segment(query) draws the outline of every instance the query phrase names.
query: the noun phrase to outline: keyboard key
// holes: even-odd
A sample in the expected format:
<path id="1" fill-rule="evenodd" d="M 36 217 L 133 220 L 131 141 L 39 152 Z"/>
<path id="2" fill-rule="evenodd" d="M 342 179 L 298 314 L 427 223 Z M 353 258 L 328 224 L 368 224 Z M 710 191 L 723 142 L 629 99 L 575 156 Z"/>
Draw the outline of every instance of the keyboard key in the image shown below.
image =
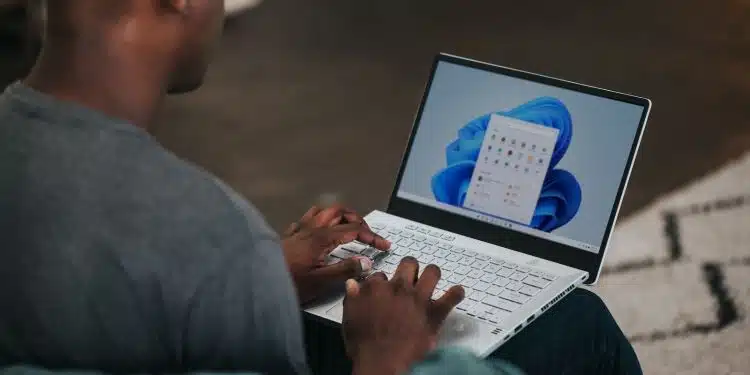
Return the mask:
<path id="1" fill-rule="evenodd" d="M 449 250 L 450 249 L 454 246 L 451 245 L 446 243 L 438 243 L 437 246 L 438 248 L 443 249 Z"/>
<path id="2" fill-rule="evenodd" d="M 451 250 L 454 252 L 460 254 L 465 252 L 466 250 L 462 248 L 456 247 L 455 247 Z"/>
<path id="3" fill-rule="evenodd" d="M 478 281 L 473 287 L 475 290 L 484 292 L 485 291 L 492 286 L 490 285 L 492 284 L 482 281 Z"/>
<path id="4" fill-rule="evenodd" d="M 471 300 L 476 301 L 480 301 L 484 299 L 487 295 L 486 293 L 480 291 L 474 290 L 470 296 L 468 298 Z"/>
<path id="5" fill-rule="evenodd" d="M 409 232 L 402 232 L 401 235 L 401 237 L 406 238 L 410 238 L 414 237 L 414 234 Z"/>
<path id="6" fill-rule="evenodd" d="M 347 259 L 357 254 L 347 250 L 341 247 L 339 247 L 329 254 L 331 255 L 331 256 L 342 259 Z"/>
<path id="7" fill-rule="evenodd" d="M 504 290 L 499 296 L 500 297 L 517 303 L 522 304 L 526 303 L 531 298 L 527 296 L 520 293 L 508 290 Z"/>
<path id="8" fill-rule="evenodd" d="M 388 264 L 381 269 L 389 276 L 392 276 L 395 272 L 397 268 L 397 266 L 396 265 Z"/>
<path id="9" fill-rule="evenodd" d="M 426 237 L 421 235 L 415 235 L 413 238 L 415 241 L 422 242 L 426 240 Z"/>
<path id="10" fill-rule="evenodd" d="M 411 239 L 403 238 L 397 242 L 397 245 L 408 247 L 415 242 Z"/>
<path id="11" fill-rule="evenodd" d="M 393 254 L 392 254 L 385 258 L 385 262 L 389 264 L 396 265 L 400 264 L 401 260 L 404 257 Z"/>
<path id="12" fill-rule="evenodd" d="M 417 229 L 417 226 L 412 224 L 408 224 L 407 226 L 406 224 L 406 229 L 413 230 Z"/>
<path id="13" fill-rule="evenodd" d="M 491 273 L 485 273 L 484 277 L 483 275 L 481 279 L 481 280 L 487 283 L 492 283 L 499 278 L 495 275 Z"/>
<path id="14" fill-rule="evenodd" d="M 464 250 L 463 254 L 468 257 L 474 257 L 478 254 L 476 252 L 469 250 Z"/>
<path id="15" fill-rule="evenodd" d="M 514 269 L 518 267 L 517 265 L 512 263 L 506 262 L 501 266 L 505 267 L 503 268 Z"/>
<path id="16" fill-rule="evenodd" d="M 404 256 L 409 252 L 408 248 L 402 247 L 404 246 L 393 245 L 392 244 L 390 253 L 402 256 Z"/>
<path id="17" fill-rule="evenodd" d="M 543 278 L 549 281 L 553 281 L 557 279 L 557 276 L 548 273 L 544 273 L 543 275 L 542 273 L 542 278 Z"/>
<path id="18" fill-rule="evenodd" d="M 462 275 L 457 273 L 454 273 L 446 279 L 453 284 L 459 284 L 464 280 L 465 276 Z"/>
<path id="19" fill-rule="evenodd" d="M 521 282 L 514 281 L 510 281 L 505 287 L 507 289 L 512 291 L 516 291 L 520 289 L 523 285 Z"/>
<path id="20" fill-rule="evenodd" d="M 500 265 L 504 264 L 504 261 L 496 259 L 490 259 L 490 261 L 491 263 L 499 266 Z"/>
<path id="21" fill-rule="evenodd" d="M 541 277 L 542 275 L 542 273 L 538 271 L 534 270 L 531 270 L 529 273 L 529 275 L 537 277 Z"/>
<path id="22" fill-rule="evenodd" d="M 484 277 L 484 272 L 480 270 L 477 269 L 473 269 L 468 273 L 468 277 L 469 277 L 476 279 L 480 279 L 483 275 Z"/>
<path id="23" fill-rule="evenodd" d="M 504 288 L 494 285 L 491 286 L 491 287 L 486 290 L 486 293 L 490 295 L 497 296 L 504 291 Z"/>
<path id="24" fill-rule="evenodd" d="M 440 232 L 436 231 L 430 231 L 432 232 L 427 233 L 431 236 L 435 237 L 440 238 L 442 234 Z"/>
<path id="25" fill-rule="evenodd" d="M 489 261 L 490 257 L 485 255 L 479 254 L 475 257 L 479 260 L 482 261 Z"/>
<path id="26" fill-rule="evenodd" d="M 423 241 L 426 243 L 430 245 L 434 245 L 438 244 L 438 241 L 432 238 L 427 238 Z"/>
<path id="27" fill-rule="evenodd" d="M 449 235 L 443 235 L 440 237 L 444 240 L 449 241 L 453 241 L 455 238 L 455 236 Z"/>
<path id="28" fill-rule="evenodd" d="M 540 289 L 532 286 L 526 285 L 519 289 L 519 293 L 521 293 L 530 296 L 535 296 L 542 290 Z"/>
<path id="29" fill-rule="evenodd" d="M 513 272 L 511 269 L 505 268 L 504 267 L 495 273 L 499 276 L 504 277 L 511 277 L 509 276 L 513 274 Z"/>
<path id="30" fill-rule="evenodd" d="M 459 260 L 459 263 L 462 265 L 469 266 L 474 263 L 475 260 L 472 258 L 464 256 L 463 258 Z"/>
<path id="31" fill-rule="evenodd" d="M 485 271 L 491 273 L 495 273 L 500 270 L 500 266 L 496 264 L 490 263 L 482 269 Z"/>
<path id="32" fill-rule="evenodd" d="M 445 259 L 435 258 L 432 263 L 441 268 L 442 269 L 443 269 L 447 262 Z"/>
<path id="33" fill-rule="evenodd" d="M 527 277 L 527 275 L 523 273 L 519 272 L 514 272 L 509 278 L 512 280 L 516 281 L 520 281 Z"/>
<path id="34" fill-rule="evenodd" d="M 421 249 L 421 250 L 423 254 L 429 254 L 431 255 L 437 252 L 438 249 L 436 247 L 432 246 L 427 246 Z"/>
<path id="35" fill-rule="evenodd" d="M 367 224 L 373 229 L 384 229 L 385 227 L 385 225 L 381 223 L 373 223 L 371 224 Z"/>
<path id="36" fill-rule="evenodd" d="M 461 303 L 457 305 L 457 309 L 462 311 L 466 311 L 473 308 L 477 303 L 468 299 L 464 299 Z"/>
<path id="37" fill-rule="evenodd" d="M 434 254 L 435 257 L 440 258 L 444 258 L 448 256 L 451 252 L 447 250 L 442 249 L 438 249 Z"/>
<path id="38" fill-rule="evenodd" d="M 408 247 L 413 250 L 421 251 L 423 248 L 427 246 L 426 244 L 418 242 L 413 242 L 412 240 L 412 242 Z"/>
<path id="39" fill-rule="evenodd" d="M 481 270 L 489 264 L 487 261 L 484 261 L 478 260 L 474 262 L 473 262 L 471 266 L 474 268 Z"/>
<path id="40" fill-rule="evenodd" d="M 372 247 L 368 247 L 361 252 L 360 255 L 371 258 L 382 252 Z"/>
<path id="41" fill-rule="evenodd" d="M 346 250 L 355 253 L 359 253 L 368 248 L 369 248 L 369 245 L 367 245 L 355 242 L 353 242 L 340 246 Z"/>
<path id="42" fill-rule="evenodd" d="M 486 296 L 482 301 L 484 304 L 501 309 L 512 312 L 519 308 L 521 306 L 514 302 L 508 300 L 493 296 Z"/>
<path id="43" fill-rule="evenodd" d="M 510 283 L 510 280 L 506 278 L 500 277 L 498 279 L 493 282 L 493 284 L 499 287 L 504 287 Z"/>
<path id="44" fill-rule="evenodd" d="M 389 233 L 394 234 L 398 234 L 402 233 L 402 230 L 395 228 L 390 228 L 388 231 Z"/>
<path id="45" fill-rule="evenodd" d="M 531 271 L 530 270 L 528 267 L 518 267 L 517 270 L 517 272 L 527 273 Z"/>
<path id="46" fill-rule="evenodd" d="M 540 278 L 532 276 L 529 276 L 524 279 L 523 278 L 523 283 L 542 289 L 546 287 L 550 284 L 550 281 Z"/>
<path id="47" fill-rule="evenodd" d="M 459 266 L 455 263 L 446 263 L 446 264 L 442 266 L 442 270 L 447 271 L 454 271 Z"/>
<path id="48" fill-rule="evenodd" d="M 433 262 L 434 258 L 433 256 L 426 254 L 422 254 L 419 259 L 419 263 L 422 264 L 422 263 L 426 265 L 430 264 Z"/>
<path id="49" fill-rule="evenodd" d="M 446 288 L 448 285 L 448 284 L 445 280 L 441 279 L 442 280 L 439 280 L 436 286 L 437 289 L 446 290 Z"/>
<path id="50" fill-rule="evenodd" d="M 454 253 L 450 253 L 445 259 L 451 262 L 459 262 L 462 258 L 462 256 L 458 254 Z"/>
<path id="51" fill-rule="evenodd" d="M 466 277 L 460 284 L 466 288 L 472 288 L 478 281 L 474 279 Z"/>
<path id="52" fill-rule="evenodd" d="M 426 228 L 419 227 L 415 230 L 421 233 L 426 234 L 429 232 Z"/>
<path id="53" fill-rule="evenodd" d="M 454 272 L 461 275 L 467 275 L 472 270 L 470 267 L 461 265 L 457 267 Z"/>

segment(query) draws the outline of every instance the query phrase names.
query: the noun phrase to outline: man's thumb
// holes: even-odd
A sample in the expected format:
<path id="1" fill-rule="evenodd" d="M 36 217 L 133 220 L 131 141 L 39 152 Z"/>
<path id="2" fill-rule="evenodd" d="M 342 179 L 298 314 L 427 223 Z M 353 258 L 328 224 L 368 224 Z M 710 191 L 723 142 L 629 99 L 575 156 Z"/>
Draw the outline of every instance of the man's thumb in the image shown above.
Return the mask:
<path id="1" fill-rule="evenodd" d="M 323 267 L 313 271 L 313 276 L 321 282 L 325 283 L 346 282 L 348 279 L 357 278 L 372 270 L 373 263 L 368 257 L 353 257 L 332 265 Z"/>

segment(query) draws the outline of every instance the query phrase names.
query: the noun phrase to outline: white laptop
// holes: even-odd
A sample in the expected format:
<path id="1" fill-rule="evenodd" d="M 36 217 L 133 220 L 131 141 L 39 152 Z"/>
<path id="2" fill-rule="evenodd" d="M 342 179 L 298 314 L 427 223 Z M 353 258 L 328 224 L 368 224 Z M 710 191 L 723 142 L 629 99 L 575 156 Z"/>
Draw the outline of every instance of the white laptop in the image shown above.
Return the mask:
<path id="1" fill-rule="evenodd" d="M 365 218 L 372 228 L 394 244 L 387 254 L 357 243 L 342 245 L 329 256 L 329 263 L 356 255 L 367 255 L 376 260 L 375 269 L 391 276 L 404 255 L 416 257 L 422 266 L 435 263 L 443 272 L 435 297 L 454 284 L 464 285 L 467 297 L 452 313 L 441 332 L 441 345 L 461 346 L 484 358 L 580 285 L 596 283 L 651 105 L 647 99 L 440 53 L 435 60 L 387 210 L 370 212 Z M 306 307 L 306 313 L 334 323 L 341 323 L 343 294 L 337 292 Z"/>

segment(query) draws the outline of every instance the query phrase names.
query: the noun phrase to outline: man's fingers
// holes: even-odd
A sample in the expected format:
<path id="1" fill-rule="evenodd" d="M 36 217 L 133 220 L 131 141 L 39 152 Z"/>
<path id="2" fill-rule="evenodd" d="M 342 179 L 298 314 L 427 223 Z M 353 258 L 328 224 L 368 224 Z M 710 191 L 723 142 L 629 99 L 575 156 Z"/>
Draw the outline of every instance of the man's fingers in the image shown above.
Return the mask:
<path id="1" fill-rule="evenodd" d="M 431 322 L 435 328 L 440 327 L 450 312 L 464 299 L 465 293 L 464 289 L 459 285 L 455 285 L 443 294 L 445 295 L 433 302 L 430 312 L 430 316 Z"/>
<path id="2" fill-rule="evenodd" d="M 349 297 L 356 297 L 359 295 L 360 291 L 360 286 L 358 282 L 356 280 L 352 279 L 348 279 L 345 284 L 346 290 L 346 296 Z"/>
<path id="3" fill-rule="evenodd" d="M 418 296 L 421 301 L 429 301 L 434 291 L 437 284 L 440 279 L 441 273 L 440 269 L 434 265 L 428 265 L 424 270 L 418 280 L 415 288 Z"/>
<path id="4" fill-rule="evenodd" d="M 397 288 L 409 289 L 413 287 L 417 279 L 419 268 L 419 264 L 415 258 L 407 256 L 403 258 L 392 278 L 391 281 Z"/>
<path id="5" fill-rule="evenodd" d="M 300 220 L 289 225 L 284 233 L 285 236 L 290 236 L 294 234 L 301 229 L 302 226 L 308 223 L 314 217 L 319 213 L 321 209 L 315 206 L 313 206 L 306 212 Z"/>
<path id="6" fill-rule="evenodd" d="M 333 285 L 338 283 L 342 283 L 349 279 L 354 279 L 359 277 L 364 273 L 369 272 L 372 268 L 372 262 L 369 258 L 363 257 L 353 257 L 335 264 L 315 269 L 310 274 L 311 279 L 320 284 L 324 284 Z"/>
<path id="7" fill-rule="evenodd" d="M 303 216 L 300 221 L 301 222 L 308 222 L 321 212 L 322 209 L 316 206 L 312 206 Z"/>
<path id="8" fill-rule="evenodd" d="M 340 205 L 335 205 L 328 208 L 324 209 L 317 213 L 314 219 L 314 223 L 316 227 L 329 227 L 341 223 L 343 216 L 345 212 L 345 208 Z"/>
<path id="9" fill-rule="evenodd" d="M 390 249 L 391 243 L 379 235 L 374 233 L 369 227 L 360 224 L 359 228 L 359 232 L 357 238 L 360 242 L 364 243 L 382 251 L 386 251 Z"/>

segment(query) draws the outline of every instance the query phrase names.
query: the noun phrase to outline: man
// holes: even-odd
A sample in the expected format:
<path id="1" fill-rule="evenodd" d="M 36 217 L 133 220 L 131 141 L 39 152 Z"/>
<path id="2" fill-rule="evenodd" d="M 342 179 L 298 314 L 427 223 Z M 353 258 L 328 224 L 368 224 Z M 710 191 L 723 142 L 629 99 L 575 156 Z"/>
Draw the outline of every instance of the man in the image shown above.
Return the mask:
<path id="1" fill-rule="evenodd" d="M 313 208 L 278 238 L 252 206 L 219 180 L 161 148 L 146 132 L 165 94 L 191 91 L 201 85 L 213 43 L 220 34 L 224 12 L 222 0 L 61 0 L 49 2 L 45 47 L 28 78 L 9 87 L 0 98 L 0 325 L 0 366 L 11 373 L 23 365 L 40 369 L 140 373 L 230 370 L 274 374 L 307 374 L 299 304 L 371 269 L 368 259 L 355 259 L 332 266 L 322 266 L 321 258 L 339 244 L 357 239 L 385 250 L 390 244 L 373 233 L 356 213 L 341 207 Z M 345 345 L 336 336 L 324 338 L 332 358 L 350 357 L 355 375 L 460 372 L 510 374 L 516 370 L 498 360 L 480 361 L 455 350 L 434 351 L 437 331 L 446 315 L 462 299 L 463 289 L 455 287 L 436 302 L 428 300 L 441 272 L 432 265 L 417 279 L 418 263 L 407 257 L 390 282 L 378 273 L 361 284 L 347 281 L 343 330 Z M 576 331 L 545 317 L 496 355 L 516 363 L 530 374 L 554 370 L 596 373 L 640 373 L 635 355 L 599 300 L 583 292 L 549 314 L 580 323 Z"/>

